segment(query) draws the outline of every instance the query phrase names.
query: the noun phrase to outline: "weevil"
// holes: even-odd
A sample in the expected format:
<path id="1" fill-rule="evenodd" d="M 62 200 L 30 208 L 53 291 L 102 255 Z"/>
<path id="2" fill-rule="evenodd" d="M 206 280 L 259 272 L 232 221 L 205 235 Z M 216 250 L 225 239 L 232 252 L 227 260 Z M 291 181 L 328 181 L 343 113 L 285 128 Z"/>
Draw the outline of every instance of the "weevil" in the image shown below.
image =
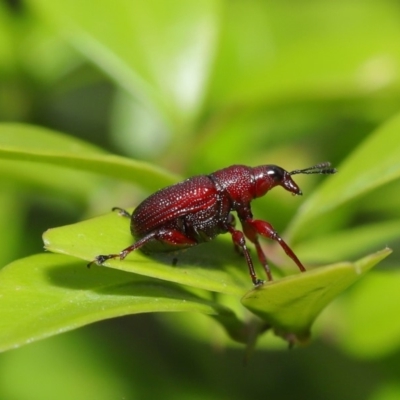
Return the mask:
<path id="1" fill-rule="evenodd" d="M 256 274 L 251 256 L 246 244 L 246 238 L 254 244 L 259 261 L 263 266 L 268 280 L 272 280 L 272 275 L 265 255 L 258 240 L 260 235 L 278 242 L 287 255 L 291 258 L 303 273 L 306 269 L 288 245 L 268 222 L 253 218 L 250 204 L 252 200 L 263 196 L 275 186 L 280 186 L 295 195 L 302 195 L 302 192 L 291 176 L 298 174 L 335 174 L 336 168 L 330 168 L 330 162 L 324 162 L 305 169 L 288 171 L 276 165 L 264 165 L 253 167 L 242 165 L 233 165 L 210 174 L 194 176 L 174 185 L 161 189 L 148 197 L 130 214 L 117 206 L 112 210 L 119 210 L 120 214 L 130 218 L 130 230 L 136 242 L 118 253 L 98 256 L 89 264 L 96 263 L 100 265 L 109 259 L 118 258 L 122 260 L 133 251 L 139 249 L 146 253 L 167 252 L 191 247 L 212 240 L 220 234 L 230 232 L 235 247 L 241 251 L 245 257 L 253 284 L 258 286 L 264 283 Z M 235 218 L 232 212 L 236 212 L 242 226 L 242 231 L 235 228 Z"/>

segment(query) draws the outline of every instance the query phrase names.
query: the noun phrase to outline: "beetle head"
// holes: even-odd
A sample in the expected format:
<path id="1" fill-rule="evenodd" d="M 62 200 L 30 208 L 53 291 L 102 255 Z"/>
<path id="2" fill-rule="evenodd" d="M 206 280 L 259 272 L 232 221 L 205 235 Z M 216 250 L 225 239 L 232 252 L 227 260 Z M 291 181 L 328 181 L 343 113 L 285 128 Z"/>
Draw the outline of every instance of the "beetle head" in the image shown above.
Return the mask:
<path id="1" fill-rule="evenodd" d="M 296 170 L 289 172 L 278 166 L 274 165 L 266 165 L 254 168 L 255 186 L 256 197 L 260 197 L 267 193 L 271 189 L 276 186 L 280 186 L 295 195 L 302 195 L 302 191 L 294 181 L 291 176 L 297 174 L 333 174 L 337 172 L 335 168 L 330 168 L 330 162 L 324 162 L 302 170 Z"/>
<path id="2" fill-rule="evenodd" d="M 265 165 L 254 168 L 255 186 L 255 197 L 260 197 L 264 195 L 275 186 L 281 186 L 287 190 L 294 194 L 301 195 L 302 193 L 300 189 L 291 177 L 289 172 L 280 167 L 276 165 Z"/>

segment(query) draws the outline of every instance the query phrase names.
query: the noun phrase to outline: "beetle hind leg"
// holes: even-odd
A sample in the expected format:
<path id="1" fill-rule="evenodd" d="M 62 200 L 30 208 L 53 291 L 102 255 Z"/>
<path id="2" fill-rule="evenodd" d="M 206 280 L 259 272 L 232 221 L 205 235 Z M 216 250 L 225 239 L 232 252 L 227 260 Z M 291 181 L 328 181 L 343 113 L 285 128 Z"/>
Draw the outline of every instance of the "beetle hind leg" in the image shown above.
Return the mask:
<path id="1" fill-rule="evenodd" d="M 111 254 L 107 255 L 99 255 L 94 258 L 91 262 L 87 264 L 87 267 L 90 268 L 92 264 L 102 265 L 105 262 L 110 259 L 116 258 L 120 256 L 119 254 Z"/>
<path id="2" fill-rule="evenodd" d="M 185 248 L 193 246 L 197 244 L 196 241 L 186 236 L 182 233 L 177 230 L 171 229 L 160 229 L 160 230 L 151 232 L 143 237 L 133 244 L 124 249 L 118 253 L 105 255 L 98 255 L 86 266 L 90 267 L 94 263 L 98 265 L 101 265 L 108 260 L 116 258 L 123 260 L 130 253 L 148 244 L 153 241 L 158 241 L 166 244 L 172 247 L 180 246 Z"/>
<path id="3" fill-rule="evenodd" d="M 143 246 L 150 241 L 154 239 L 154 232 L 145 236 L 130 246 L 124 249 L 118 253 L 105 255 L 99 255 L 95 257 L 93 261 L 90 262 L 87 266 L 89 267 L 94 263 L 98 265 L 102 265 L 105 262 L 111 259 L 118 258 L 122 260 L 131 252 Z"/>

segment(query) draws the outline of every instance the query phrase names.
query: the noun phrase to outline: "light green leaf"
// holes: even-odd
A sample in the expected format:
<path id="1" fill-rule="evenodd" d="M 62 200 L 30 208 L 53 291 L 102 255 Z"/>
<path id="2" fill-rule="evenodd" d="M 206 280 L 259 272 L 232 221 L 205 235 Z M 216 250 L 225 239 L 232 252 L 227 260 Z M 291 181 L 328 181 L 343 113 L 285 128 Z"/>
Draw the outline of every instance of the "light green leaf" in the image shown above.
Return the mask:
<path id="1" fill-rule="evenodd" d="M 105 266 L 186 285 L 213 291 L 238 295 L 242 295 L 252 284 L 247 272 L 247 266 L 245 260 L 234 252 L 232 243 L 227 244 L 217 240 L 174 254 L 163 254 L 150 257 L 138 251 L 133 252 L 123 261 L 116 259 L 105 262 Z M 97 255 L 115 253 L 132 244 L 134 240 L 130 234 L 129 219 L 121 217 L 116 212 L 67 226 L 51 229 L 44 233 L 43 238 L 47 250 L 80 258 L 87 261 L 92 261 Z M 178 265 L 173 266 L 172 261 L 175 256 L 178 260 Z M 236 266 L 241 263 L 241 268 Z M 225 249 L 222 244 L 226 244 Z"/>
<path id="2" fill-rule="evenodd" d="M 26 226 L 25 223 L 25 211 L 22 205 L 21 197 L 18 194 L 11 191 L 2 191 L 0 194 L 0 210 L 6 210 L 6 212 L 0 212 L 0 242 L 3 250 L 0 253 L 0 269 L 15 258 L 21 245 L 20 242 L 21 238 L 25 233 Z M 10 216 L 12 216 L 12 223 L 10 223 Z"/>
<path id="3" fill-rule="evenodd" d="M 249 292 L 242 298 L 242 304 L 270 324 L 275 333 L 291 342 L 306 342 L 310 336 L 311 325 L 324 307 L 347 288 L 362 277 L 366 272 L 391 253 L 391 249 L 386 249 L 368 256 L 353 263 L 347 262 L 320 268 L 301 274 L 284 278 L 264 285 Z"/>
<path id="4" fill-rule="evenodd" d="M 354 228 L 332 233 L 328 233 L 312 239 L 303 241 L 296 246 L 296 253 L 303 262 L 307 263 L 328 263 L 335 262 L 368 252 L 371 249 L 376 250 L 398 238 L 400 230 L 400 220 L 392 220 L 388 221 L 365 225 Z"/>
<path id="5" fill-rule="evenodd" d="M 388 248 L 354 263 L 345 263 L 319 268 L 304 274 L 298 274 L 266 284 L 247 293 L 242 300 L 243 305 L 256 314 L 273 327 L 274 331 L 287 339 L 303 341 L 309 336 L 311 324 L 326 305 L 377 263 L 391 252 Z M 251 286 L 244 260 L 236 255 L 230 245 L 224 252 L 221 248 L 223 242 L 215 241 L 190 249 L 185 254 L 177 253 L 178 266 L 171 265 L 174 255 L 158 255 L 150 257 L 138 251 L 132 253 L 123 261 L 116 259 L 107 261 L 105 265 L 113 268 L 206 290 L 240 296 Z M 129 233 L 129 219 L 120 217 L 115 212 L 100 217 L 71 225 L 48 230 L 44 235 L 46 249 L 58 253 L 67 254 L 90 262 L 99 254 L 117 253 L 134 242 Z M 232 336 L 242 341 L 247 340 L 237 331 L 235 323 L 232 329 L 229 323 L 219 318 Z M 239 263 L 243 264 L 241 269 L 235 266 Z"/>
<path id="6" fill-rule="evenodd" d="M 327 213 L 352 200 L 376 188 L 400 177 L 400 147 L 399 142 L 400 120 L 400 113 L 369 136 L 348 158 L 343 164 L 338 167 L 338 173 L 323 182 L 319 188 L 302 206 L 289 228 L 289 235 L 293 237 L 297 236 L 314 220 L 323 214 Z"/>
<path id="7" fill-rule="evenodd" d="M 197 312 L 214 315 L 218 314 L 233 327 L 236 323 L 235 315 L 226 308 L 204 299 L 176 285 L 108 268 L 96 267 L 88 269 L 79 261 L 67 256 L 51 254 L 42 254 L 15 261 L 0 271 L 0 351 L 17 347 L 52 335 L 58 334 L 100 320 L 134 313 L 184 311 Z"/>
<path id="8" fill-rule="evenodd" d="M 5 4 L 0 4 L 0 62 L 2 73 L 10 71 L 14 69 L 15 67 L 14 63 L 15 59 L 14 41 L 13 40 L 12 33 L 13 33 L 11 20 L 9 11 Z"/>
<path id="9" fill-rule="evenodd" d="M 216 38 L 219 24 L 220 2 L 213 0 L 203 0 L 196 2 L 186 2 L 182 1 L 164 2 L 153 0 L 144 2 L 120 0 L 110 1 L 65 1 L 31 0 L 30 4 L 85 56 L 93 60 L 124 88 L 141 101 L 159 110 L 167 119 L 169 124 L 178 125 L 184 124 L 196 116 L 202 103 L 217 42 Z M 92 18 L 94 9 L 97 17 Z"/>
<path id="10" fill-rule="evenodd" d="M 373 392 L 369 397 L 369 400 L 396 400 L 400 398 L 400 384 L 396 378 L 389 378 L 379 385 Z"/>
<path id="11" fill-rule="evenodd" d="M 397 46 L 400 36 L 399 28 L 396 16 L 396 6 L 389 2 L 348 2 L 344 1 L 326 2 L 313 1 L 291 3 L 290 10 L 286 2 L 235 1 L 226 3 L 226 20 L 223 28 L 211 93 L 217 103 L 232 101 L 240 105 L 259 100 L 274 103 L 287 102 L 313 98 L 324 99 L 342 97 L 352 98 L 370 94 L 379 89 L 391 87 L 395 90 L 399 77 L 399 54 Z M 384 24 L 375 24 L 379 20 Z"/>
<path id="12" fill-rule="evenodd" d="M 109 154 L 94 146 L 72 137 L 43 128 L 28 125 L 10 124 L 0 124 L 0 159 L 47 164 L 47 170 L 49 171 L 48 165 L 63 167 L 73 170 L 86 171 L 136 183 L 149 190 L 155 190 L 176 182 L 178 178 L 153 165 Z"/>
<path id="13" fill-rule="evenodd" d="M 351 355 L 363 358 L 380 358 L 389 355 L 400 348 L 400 320 L 399 315 L 400 293 L 399 289 L 400 283 L 400 273 L 396 267 L 396 270 L 386 271 L 376 271 L 369 275 L 352 290 L 346 298 L 345 304 L 339 304 L 342 308 L 342 316 L 337 337 L 338 344 Z"/>

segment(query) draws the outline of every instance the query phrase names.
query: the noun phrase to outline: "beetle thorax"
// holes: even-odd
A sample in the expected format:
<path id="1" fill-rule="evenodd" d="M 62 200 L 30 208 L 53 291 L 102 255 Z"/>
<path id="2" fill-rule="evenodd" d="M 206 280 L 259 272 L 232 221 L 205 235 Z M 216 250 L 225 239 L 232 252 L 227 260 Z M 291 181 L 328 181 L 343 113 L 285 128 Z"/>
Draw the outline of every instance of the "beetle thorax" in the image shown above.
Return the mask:
<path id="1" fill-rule="evenodd" d="M 226 192 L 230 199 L 234 208 L 235 204 L 249 204 L 255 197 L 255 185 L 253 172 L 251 167 L 249 167 L 242 165 L 233 165 L 233 166 L 217 171 L 210 175 L 210 176 L 222 190 Z"/>

